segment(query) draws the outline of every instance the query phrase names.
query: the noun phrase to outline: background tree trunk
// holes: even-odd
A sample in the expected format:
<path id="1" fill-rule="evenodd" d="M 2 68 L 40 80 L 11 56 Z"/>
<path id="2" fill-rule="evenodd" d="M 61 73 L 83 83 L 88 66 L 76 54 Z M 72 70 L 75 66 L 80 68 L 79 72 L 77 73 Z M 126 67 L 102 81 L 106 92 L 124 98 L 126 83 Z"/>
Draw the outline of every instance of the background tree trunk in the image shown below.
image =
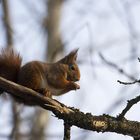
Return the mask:
<path id="1" fill-rule="evenodd" d="M 49 62 L 53 62 L 56 58 L 59 53 L 63 53 L 64 47 L 63 43 L 62 42 L 60 31 L 60 25 L 61 13 L 63 2 L 63 0 L 58 0 L 52 1 L 54 0 L 49 0 L 48 3 L 48 13 L 47 24 L 46 28 L 47 26 L 48 36 L 47 55 L 47 59 Z"/>
<path id="2" fill-rule="evenodd" d="M 60 33 L 60 24 L 61 12 L 63 1 L 64 0 L 49 0 L 46 4 L 48 11 L 47 10 L 48 15 L 45 19 L 44 17 L 44 28 L 47 32 L 48 38 L 47 37 L 46 51 L 47 49 L 46 57 L 47 61 L 52 62 L 56 59 L 59 53 L 63 53 L 64 47 L 62 43 L 62 41 Z M 41 114 L 39 115 L 34 115 L 34 122 L 32 123 L 31 140 L 39 139 L 40 140 L 46 140 L 45 133 L 45 129 L 47 125 L 49 120 L 48 116 L 48 112 L 43 110 L 39 108 L 35 112 L 35 114 Z"/>
<path id="3" fill-rule="evenodd" d="M 6 38 L 5 36 L 6 42 L 7 43 L 6 46 L 7 48 L 11 48 L 14 47 L 13 38 L 12 26 L 10 16 L 10 10 L 8 0 L 3 0 L 2 3 L 4 17 L 3 19 L 5 20 L 3 20 L 5 27 L 5 34 Z M 12 119 L 11 117 L 12 123 L 12 127 L 11 132 L 9 136 L 10 139 L 20 140 L 19 130 L 20 122 L 20 116 L 17 110 L 17 105 L 14 100 L 11 100 L 11 104 L 13 105 L 11 105 Z"/>

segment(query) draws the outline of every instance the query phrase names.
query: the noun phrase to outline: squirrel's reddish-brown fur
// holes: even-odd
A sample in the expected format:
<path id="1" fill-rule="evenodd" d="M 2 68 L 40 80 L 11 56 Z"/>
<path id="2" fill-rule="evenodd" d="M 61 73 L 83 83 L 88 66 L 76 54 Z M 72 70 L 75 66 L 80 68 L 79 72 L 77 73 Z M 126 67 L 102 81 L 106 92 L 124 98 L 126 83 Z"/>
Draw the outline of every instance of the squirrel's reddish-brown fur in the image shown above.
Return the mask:
<path id="1" fill-rule="evenodd" d="M 0 76 L 4 77 L 5 78 L 14 82 L 17 82 L 18 73 L 20 69 L 21 65 L 22 59 L 18 53 L 17 53 L 12 49 L 2 49 L 0 56 Z"/>
<path id="2" fill-rule="evenodd" d="M 80 72 L 77 64 L 76 63 L 77 53 L 78 49 L 75 50 L 71 52 L 63 58 L 60 60 L 54 63 L 47 63 L 39 61 L 32 61 L 22 66 L 21 65 L 22 57 L 12 49 L 3 49 L 0 55 L 0 76 L 17 83 L 32 89 L 44 95 L 45 96 L 49 96 L 54 95 L 56 96 L 64 94 L 72 90 L 75 90 L 80 88 L 80 86 L 74 82 L 81 80 L 80 79 Z M 32 102 L 28 102 L 27 104 L 26 99 L 20 99 L 19 98 L 20 102 L 24 102 L 25 104 L 32 105 Z"/>

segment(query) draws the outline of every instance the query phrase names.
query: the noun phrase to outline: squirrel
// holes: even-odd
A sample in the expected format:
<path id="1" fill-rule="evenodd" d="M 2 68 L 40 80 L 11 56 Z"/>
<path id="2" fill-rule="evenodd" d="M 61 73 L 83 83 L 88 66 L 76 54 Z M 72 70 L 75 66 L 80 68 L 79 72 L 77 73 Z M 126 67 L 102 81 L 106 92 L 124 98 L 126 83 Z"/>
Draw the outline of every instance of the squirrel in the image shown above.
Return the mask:
<path id="1" fill-rule="evenodd" d="M 6 79 L 32 89 L 36 91 L 45 96 L 51 97 L 52 95 L 57 96 L 64 94 L 72 90 L 75 90 L 80 88 L 80 86 L 76 83 L 75 82 L 80 80 L 80 71 L 76 62 L 78 49 L 76 49 L 72 51 L 67 55 L 63 58 L 54 63 L 49 63 L 38 61 L 33 61 L 29 62 L 22 66 L 21 67 L 22 60 L 21 56 L 12 49 L 3 49 L 0 55 L 0 76 Z M 19 99 L 19 102 L 24 102 L 22 103 L 29 105 L 33 103 L 27 103 L 21 99 Z M 18 97 L 13 97 L 16 98 Z"/>

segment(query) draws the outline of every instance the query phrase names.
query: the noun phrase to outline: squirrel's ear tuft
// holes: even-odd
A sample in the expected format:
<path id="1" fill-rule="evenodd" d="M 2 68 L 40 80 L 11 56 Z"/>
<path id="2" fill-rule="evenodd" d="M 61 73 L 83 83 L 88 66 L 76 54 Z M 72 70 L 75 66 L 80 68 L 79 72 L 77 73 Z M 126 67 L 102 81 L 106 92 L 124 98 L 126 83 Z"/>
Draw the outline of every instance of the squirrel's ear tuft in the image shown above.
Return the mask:
<path id="1" fill-rule="evenodd" d="M 78 48 L 74 50 L 67 55 L 73 59 L 73 61 L 76 61 L 77 57 L 77 55 L 79 48 Z"/>
<path id="2" fill-rule="evenodd" d="M 59 61 L 59 62 L 67 64 L 75 62 L 77 58 L 77 54 L 79 49 L 79 48 L 72 51 L 67 55 Z"/>

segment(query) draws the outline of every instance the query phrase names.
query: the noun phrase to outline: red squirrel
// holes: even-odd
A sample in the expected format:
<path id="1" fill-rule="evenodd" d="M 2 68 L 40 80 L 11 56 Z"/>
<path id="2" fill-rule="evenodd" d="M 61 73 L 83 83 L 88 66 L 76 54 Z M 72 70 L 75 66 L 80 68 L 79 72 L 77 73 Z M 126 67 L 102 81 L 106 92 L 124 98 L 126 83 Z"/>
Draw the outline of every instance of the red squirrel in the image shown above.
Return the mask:
<path id="1" fill-rule="evenodd" d="M 0 76 L 7 79 L 24 86 L 32 89 L 44 95 L 45 96 L 49 96 L 53 95 L 58 96 L 66 93 L 72 90 L 75 90 L 80 88 L 80 86 L 76 83 L 75 82 L 80 80 L 80 71 L 76 62 L 78 49 L 76 49 L 71 52 L 63 58 L 58 61 L 54 63 L 47 63 L 39 61 L 32 61 L 22 66 L 21 65 L 22 60 L 21 56 L 12 49 L 8 50 L 9 49 L 3 49 L 0 55 Z"/>

